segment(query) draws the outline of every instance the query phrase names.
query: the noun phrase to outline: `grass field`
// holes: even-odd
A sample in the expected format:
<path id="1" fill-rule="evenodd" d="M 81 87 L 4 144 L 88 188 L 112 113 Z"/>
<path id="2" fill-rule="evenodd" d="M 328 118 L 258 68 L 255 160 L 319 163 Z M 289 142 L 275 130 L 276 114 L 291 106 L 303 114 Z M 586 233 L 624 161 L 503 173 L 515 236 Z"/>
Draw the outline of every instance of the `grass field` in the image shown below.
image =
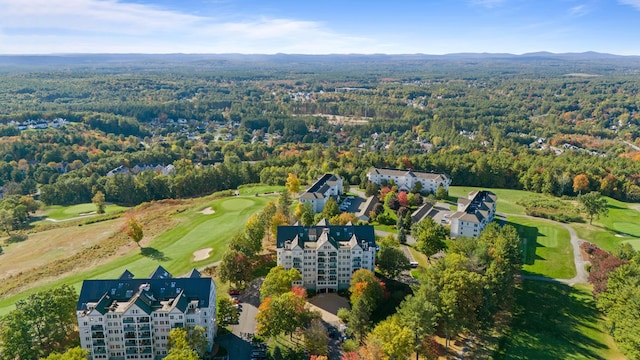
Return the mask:
<path id="1" fill-rule="evenodd" d="M 70 206 L 61 206 L 55 205 L 46 207 L 43 212 L 42 215 L 55 220 L 61 221 L 83 216 L 95 215 L 96 207 L 93 203 L 87 203 L 83 204 L 79 204 Z M 105 211 L 107 214 L 126 210 L 129 208 L 113 204 L 110 204 L 105 206 Z"/>
<path id="2" fill-rule="evenodd" d="M 524 262 L 523 270 L 528 273 L 550 277 L 567 279 L 575 276 L 576 272 L 574 263 L 572 246 L 570 242 L 570 235 L 568 230 L 561 226 L 549 221 L 525 218 L 516 216 L 508 216 L 509 224 L 515 226 L 520 236 L 523 240 Z"/>
<path id="3" fill-rule="evenodd" d="M 614 250 L 617 245 L 622 242 L 630 242 L 636 249 L 640 250 L 640 211 L 637 210 L 638 204 L 630 204 L 621 202 L 610 198 L 606 198 L 609 205 L 609 212 L 607 217 L 594 218 L 593 225 L 586 224 L 572 224 L 580 238 L 591 242 L 608 251 Z"/>
<path id="4" fill-rule="evenodd" d="M 181 276 L 193 268 L 199 268 L 221 259 L 227 244 L 233 235 L 242 229 L 249 216 L 263 208 L 265 204 L 274 198 L 263 196 L 246 196 L 225 198 L 198 204 L 184 211 L 172 215 L 165 214 L 178 224 L 149 241 L 143 240 L 142 249 L 133 248 L 124 254 L 106 263 L 82 271 L 78 271 L 63 278 L 55 279 L 34 287 L 18 295 L 0 300 L 0 315 L 10 310 L 16 301 L 36 291 L 65 284 L 71 284 L 79 290 L 83 279 L 90 279 L 113 278 L 119 276 L 126 268 L 137 276 L 147 276 L 160 264 L 176 276 Z M 213 248 L 209 259 L 193 262 L 193 252 L 204 248 Z M 198 210 L 211 206 L 215 213 L 207 215 L 203 214 Z M 76 227 L 68 227 L 68 237 L 73 238 Z"/>
<path id="5" fill-rule="evenodd" d="M 255 195 L 256 193 L 261 194 L 277 192 L 281 191 L 286 187 L 282 186 L 272 185 L 252 184 L 248 184 L 250 185 L 240 187 L 239 190 L 240 195 Z"/>
<path id="6" fill-rule="evenodd" d="M 624 359 L 623 355 L 616 349 L 612 339 L 606 333 L 602 316 L 596 308 L 589 286 L 576 286 L 572 287 L 563 284 L 537 281 L 524 281 L 516 293 L 516 304 L 511 328 L 500 344 L 500 348 L 495 355 L 495 359 L 606 359 L 611 360 Z"/>

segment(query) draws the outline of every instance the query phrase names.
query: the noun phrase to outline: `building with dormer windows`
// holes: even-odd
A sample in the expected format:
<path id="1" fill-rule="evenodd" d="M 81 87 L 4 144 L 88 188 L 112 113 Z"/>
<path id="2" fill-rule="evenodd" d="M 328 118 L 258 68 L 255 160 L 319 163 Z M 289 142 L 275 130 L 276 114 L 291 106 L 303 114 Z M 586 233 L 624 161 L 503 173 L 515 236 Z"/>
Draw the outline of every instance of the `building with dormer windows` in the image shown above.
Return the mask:
<path id="1" fill-rule="evenodd" d="M 324 174 L 317 180 L 306 190 L 300 195 L 298 200 L 304 204 L 309 202 L 316 213 L 322 212 L 327 201 L 331 196 L 338 197 L 343 193 L 343 181 L 338 175 L 330 174 Z"/>
<path id="2" fill-rule="evenodd" d="M 443 186 L 445 190 L 448 190 L 451 180 L 449 176 L 443 173 L 423 172 L 409 170 L 387 169 L 381 168 L 372 168 L 367 175 L 368 180 L 373 183 L 380 185 L 384 182 L 389 183 L 393 182 L 397 186 L 400 191 L 410 191 L 415 187 L 418 182 L 421 186 L 421 191 L 435 193 L 439 186 Z"/>
<path id="3" fill-rule="evenodd" d="M 496 211 L 497 195 L 489 191 L 471 191 L 467 198 L 459 198 L 458 201 L 457 211 L 450 216 L 450 237 L 455 238 L 462 236 L 471 237 L 477 237 L 489 222 L 493 221 Z"/>
<path id="4" fill-rule="evenodd" d="M 168 335 L 171 329 L 198 326 L 205 328 L 205 335 L 208 341 L 208 351 L 211 351 L 217 329 L 216 316 L 216 287 L 212 278 L 202 276 L 195 268 L 187 277 L 175 278 L 160 265 L 148 278 L 136 279 L 131 272 L 125 271 L 118 279 L 108 280 L 84 280 L 77 305 L 77 315 L 81 347 L 90 351 L 89 360 L 103 359 L 118 360 L 163 359 L 167 354 Z"/>
<path id="5" fill-rule="evenodd" d="M 354 225 L 350 223 L 344 226 L 336 225 L 330 225 L 325 219 L 314 226 L 302 226 L 297 224 L 290 226 L 279 226 L 277 233 L 277 264 L 287 269 L 295 268 L 302 274 L 302 280 L 293 284 L 309 289 L 319 292 L 333 292 L 348 288 L 354 271 L 361 269 L 367 269 L 374 272 L 376 247 L 374 227 L 370 225 Z"/>

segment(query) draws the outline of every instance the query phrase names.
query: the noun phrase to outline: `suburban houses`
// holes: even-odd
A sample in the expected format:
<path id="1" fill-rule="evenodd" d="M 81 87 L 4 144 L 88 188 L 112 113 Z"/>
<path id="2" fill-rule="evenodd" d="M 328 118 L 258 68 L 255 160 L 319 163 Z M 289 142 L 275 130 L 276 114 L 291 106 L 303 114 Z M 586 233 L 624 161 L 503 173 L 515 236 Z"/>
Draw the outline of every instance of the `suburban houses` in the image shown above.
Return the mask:
<path id="1" fill-rule="evenodd" d="M 421 191 L 435 193 L 439 186 L 443 186 L 445 190 L 448 190 L 451 180 L 449 176 L 443 173 L 425 172 L 421 172 L 410 170 L 389 169 L 381 168 L 372 168 L 367 175 L 368 180 L 381 186 L 384 182 L 396 184 L 400 191 L 409 191 L 415 187 L 419 182 L 421 187 Z"/>
<path id="2" fill-rule="evenodd" d="M 131 272 L 125 271 L 118 279 L 98 280 L 84 280 L 76 308 L 81 347 L 90 351 L 89 360 L 102 359 L 120 360 L 141 359 L 163 359 L 167 354 L 168 335 L 171 329 L 192 326 L 203 326 L 208 344 L 208 351 L 211 351 L 217 329 L 216 316 L 216 285 L 211 277 L 202 277 L 195 268 L 187 277 L 175 278 L 159 265 L 156 270 L 147 278 L 135 278 Z"/>
<path id="3" fill-rule="evenodd" d="M 332 196 L 340 196 L 343 192 L 343 181 L 338 175 L 330 174 L 324 174 L 317 180 L 305 191 L 300 196 L 298 200 L 304 204 L 309 202 L 316 213 L 321 212 L 323 209 L 328 198 Z"/>
<path id="4" fill-rule="evenodd" d="M 295 268 L 302 274 L 302 280 L 294 284 L 308 289 L 312 289 L 318 292 L 332 292 L 349 288 L 352 273 L 359 269 L 374 270 L 374 266 L 376 250 L 374 226 L 368 225 L 354 225 L 350 223 L 343 226 L 333 226 L 323 219 L 316 225 L 307 227 L 296 224 L 289 226 L 279 226 L 277 233 L 277 264 L 287 269 Z"/>
<path id="5" fill-rule="evenodd" d="M 450 237 L 455 238 L 462 236 L 471 237 L 477 237 L 487 224 L 493 220 L 496 210 L 497 197 L 493 192 L 482 190 L 484 191 L 474 191 L 470 192 L 467 198 L 458 198 L 457 211 L 450 216 Z"/>

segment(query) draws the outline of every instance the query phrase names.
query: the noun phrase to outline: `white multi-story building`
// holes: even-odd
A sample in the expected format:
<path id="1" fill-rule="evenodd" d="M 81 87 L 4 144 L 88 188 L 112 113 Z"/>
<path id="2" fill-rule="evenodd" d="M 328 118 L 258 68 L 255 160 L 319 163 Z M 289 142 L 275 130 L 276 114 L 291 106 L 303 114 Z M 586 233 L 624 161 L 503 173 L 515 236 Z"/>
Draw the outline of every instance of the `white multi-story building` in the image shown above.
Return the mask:
<path id="1" fill-rule="evenodd" d="M 323 220 L 316 225 L 307 227 L 298 225 L 288 226 L 279 226 L 277 234 L 277 264 L 287 269 L 295 268 L 302 274 L 302 280 L 294 284 L 321 292 L 332 292 L 348 288 L 353 272 L 360 269 L 366 269 L 374 271 L 376 249 L 374 228 L 370 225 L 360 225 L 356 226 L 349 224 L 342 226 L 333 226 Z"/>
<path id="2" fill-rule="evenodd" d="M 118 279 L 108 280 L 84 280 L 77 307 L 77 316 L 81 347 L 90 351 L 89 360 L 104 359 L 116 360 L 163 359 L 168 353 L 167 345 L 170 329 L 197 326 L 205 327 L 205 335 L 208 341 L 208 351 L 211 351 L 217 329 L 216 316 L 216 287 L 212 278 L 204 277 L 195 269 L 185 278 L 175 278 L 160 266 L 147 278 L 135 279 L 132 273 L 125 271 Z"/>
<path id="3" fill-rule="evenodd" d="M 435 193 L 439 186 L 443 186 L 446 191 L 451 183 L 451 179 L 448 175 L 443 173 L 421 172 L 410 170 L 387 169 L 381 168 L 372 168 L 367 175 L 369 181 L 379 185 L 385 182 L 392 182 L 396 185 L 400 191 L 409 191 L 415 187 L 417 183 L 421 183 L 422 191 Z"/>
<path id="4" fill-rule="evenodd" d="M 457 211 L 450 216 L 450 237 L 455 238 L 462 236 L 471 237 L 477 237 L 489 222 L 493 221 L 495 215 L 497 198 L 496 194 L 489 191 L 471 191 L 467 198 L 458 198 L 458 204 Z"/>
<path id="5" fill-rule="evenodd" d="M 322 212 L 329 197 L 334 196 L 340 196 L 343 192 L 343 181 L 338 175 L 330 174 L 325 174 L 317 180 L 305 191 L 300 195 L 299 200 L 302 203 L 310 203 L 316 213 Z"/>

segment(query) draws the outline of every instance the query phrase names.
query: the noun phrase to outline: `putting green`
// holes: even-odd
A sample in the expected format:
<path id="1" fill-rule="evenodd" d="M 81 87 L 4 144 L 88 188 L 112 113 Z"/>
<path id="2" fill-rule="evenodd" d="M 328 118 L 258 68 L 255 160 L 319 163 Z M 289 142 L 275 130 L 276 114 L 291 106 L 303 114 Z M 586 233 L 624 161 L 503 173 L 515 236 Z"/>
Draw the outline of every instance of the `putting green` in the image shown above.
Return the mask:
<path id="1" fill-rule="evenodd" d="M 620 232 L 636 236 L 640 236 L 640 225 L 638 224 L 634 224 L 626 222 L 614 222 L 613 225 L 614 229 Z"/>
<path id="2" fill-rule="evenodd" d="M 227 210 L 234 211 L 242 210 L 243 209 L 251 206 L 255 204 L 254 203 L 251 199 L 232 198 L 225 201 L 221 204 L 222 207 Z"/>

